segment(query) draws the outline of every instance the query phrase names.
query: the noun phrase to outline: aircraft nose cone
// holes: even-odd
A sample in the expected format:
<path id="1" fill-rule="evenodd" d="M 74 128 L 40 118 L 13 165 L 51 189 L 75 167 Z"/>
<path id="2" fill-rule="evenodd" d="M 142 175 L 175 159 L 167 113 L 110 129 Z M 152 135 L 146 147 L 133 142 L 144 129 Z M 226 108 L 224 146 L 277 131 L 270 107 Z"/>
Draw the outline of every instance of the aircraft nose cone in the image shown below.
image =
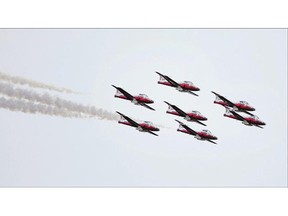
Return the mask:
<path id="1" fill-rule="evenodd" d="M 156 131 L 159 131 L 161 129 L 157 128 L 156 127 Z"/>
<path id="2" fill-rule="evenodd" d="M 264 125 L 266 125 L 266 123 L 264 122 L 261 123 Z"/>
<path id="3" fill-rule="evenodd" d="M 251 111 L 255 111 L 255 107 L 254 109 L 252 106 Z"/>

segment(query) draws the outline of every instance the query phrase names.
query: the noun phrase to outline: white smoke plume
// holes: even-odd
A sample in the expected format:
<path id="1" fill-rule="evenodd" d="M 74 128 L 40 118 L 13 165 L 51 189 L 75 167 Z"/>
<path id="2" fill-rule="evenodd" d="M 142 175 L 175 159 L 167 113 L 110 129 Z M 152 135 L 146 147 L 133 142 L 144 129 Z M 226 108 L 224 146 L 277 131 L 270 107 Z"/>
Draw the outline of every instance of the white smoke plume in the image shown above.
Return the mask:
<path id="1" fill-rule="evenodd" d="M 44 89 L 58 91 L 56 92 L 69 93 L 79 94 L 81 93 L 65 88 L 61 88 L 39 82 L 25 78 L 24 78 L 17 76 L 13 76 L 0 72 L 0 80 L 2 80 L 14 83 L 16 84 L 27 85 L 31 87 L 37 88 L 41 88 Z"/>
<path id="2" fill-rule="evenodd" d="M 71 112 L 56 107 L 50 106 L 43 104 L 36 104 L 33 102 L 29 101 L 25 101 L 17 99 L 13 99 L 9 98 L 9 99 L 2 97 L 0 97 L 0 108 L 9 109 L 7 110 L 14 111 L 18 111 L 26 113 L 40 113 L 42 114 L 56 116 L 67 117 L 72 118 L 70 117 L 79 118 L 85 118 L 86 116 L 80 113 Z"/>
<path id="3" fill-rule="evenodd" d="M 8 103 L 8 101 L 3 99 L 2 104 L 0 104 L 0 107 L 4 108 L 8 108 L 13 111 L 16 110 L 24 112 L 23 110 L 27 110 L 25 112 L 28 110 L 32 111 L 31 113 L 40 113 L 49 114 L 47 111 L 48 107 L 53 110 L 59 112 L 61 111 L 61 115 L 66 112 L 68 118 L 71 113 L 73 113 L 73 117 L 82 117 L 82 116 L 91 117 L 97 117 L 100 119 L 113 120 L 117 121 L 120 117 L 118 115 L 104 110 L 103 109 L 99 109 L 93 106 L 87 106 L 69 101 L 49 94 L 48 93 L 40 94 L 34 91 L 29 90 L 16 87 L 12 84 L 0 82 L 0 94 L 2 94 L 18 100 L 19 103 L 14 102 L 17 100 L 11 100 L 11 103 Z M 36 107 L 37 112 L 33 108 Z M 41 112 L 41 108 L 45 109 Z M 79 114 L 76 116 L 74 114 Z M 24 107 L 20 107 L 23 105 Z"/>

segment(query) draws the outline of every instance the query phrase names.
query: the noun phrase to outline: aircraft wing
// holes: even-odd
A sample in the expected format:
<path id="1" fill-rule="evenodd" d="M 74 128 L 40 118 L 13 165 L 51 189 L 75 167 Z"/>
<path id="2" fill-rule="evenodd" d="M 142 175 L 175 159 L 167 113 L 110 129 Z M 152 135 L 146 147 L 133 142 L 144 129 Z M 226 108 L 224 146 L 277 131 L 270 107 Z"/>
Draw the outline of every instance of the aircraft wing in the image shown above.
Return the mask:
<path id="1" fill-rule="evenodd" d="M 149 130 L 146 130 L 147 132 L 156 136 L 157 136 L 159 135 Z"/>
<path id="2" fill-rule="evenodd" d="M 218 144 L 217 143 L 211 140 L 208 139 L 206 140 L 214 144 Z"/>
<path id="3" fill-rule="evenodd" d="M 246 119 L 240 115 L 233 111 L 230 112 L 240 120 L 245 121 L 246 121 Z M 250 124 L 263 129 L 264 128 L 256 124 L 254 124 L 250 122 L 248 123 Z"/>
<path id="4" fill-rule="evenodd" d="M 134 97 L 123 89 L 119 87 L 117 87 L 113 85 L 112 86 L 118 90 L 130 100 L 133 100 Z"/>
<path id="5" fill-rule="evenodd" d="M 245 110 L 242 110 L 242 111 L 251 116 L 255 116 L 253 114 Z"/>
<path id="6" fill-rule="evenodd" d="M 175 81 L 171 79 L 171 78 L 156 71 L 157 74 L 165 78 L 172 86 L 177 87 L 180 85 Z"/>
<path id="7" fill-rule="evenodd" d="M 184 117 L 188 114 L 176 106 L 169 103 L 165 101 L 164 102 L 169 106 L 170 106 L 182 116 Z"/>
<path id="8" fill-rule="evenodd" d="M 189 93 L 195 95 L 196 96 L 200 96 L 195 93 L 191 91 L 188 91 Z"/>
<path id="9" fill-rule="evenodd" d="M 232 110 L 230 110 L 231 113 L 240 120 L 245 121 L 247 120 L 245 118 L 234 111 Z"/>
<path id="10" fill-rule="evenodd" d="M 140 103 L 140 105 L 145 107 L 151 110 L 154 110 L 155 112 L 155 109 L 151 107 L 146 104 L 142 103 Z"/>
<path id="11" fill-rule="evenodd" d="M 196 119 L 192 120 L 204 126 L 208 126 L 207 125 L 201 122 Z"/>
<path id="12" fill-rule="evenodd" d="M 116 112 L 128 121 L 133 127 L 137 127 L 140 126 L 141 127 L 138 123 L 133 120 L 125 115 L 117 111 Z"/>
<path id="13" fill-rule="evenodd" d="M 164 101 L 166 104 L 170 106 L 176 111 L 183 117 L 187 116 L 187 113 L 182 110 L 176 106 L 169 103 L 165 101 Z M 207 125 L 201 122 L 194 118 L 189 117 L 194 121 L 204 126 L 208 126 Z"/>
<path id="14" fill-rule="evenodd" d="M 183 127 L 191 134 L 193 135 L 197 135 L 198 133 L 190 128 L 188 126 L 181 122 L 175 119 L 175 121 L 176 121 Z"/>
<path id="15" fill-rule="evenodd" d="M 219 97 L 221 100 L 227 103 L 231 106 L 233 106 L 231 107 L 235 106 L 235 104 L 226 98 L 218 94 L 213 91 L 212 92 L 212 93 Z"/>

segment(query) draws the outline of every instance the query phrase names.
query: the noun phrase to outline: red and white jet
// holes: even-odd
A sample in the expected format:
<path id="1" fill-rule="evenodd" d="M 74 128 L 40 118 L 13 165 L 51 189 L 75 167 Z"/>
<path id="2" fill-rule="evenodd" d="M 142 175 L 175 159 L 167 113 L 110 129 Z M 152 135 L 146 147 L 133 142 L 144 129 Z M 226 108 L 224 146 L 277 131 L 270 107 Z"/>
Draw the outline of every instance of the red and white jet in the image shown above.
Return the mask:
<path id="1" fill-rule="evenodd" d="M 134 127 L 139 131 L 142 132 L 147 132 L 156 136 L 158 136 L 158 134 L 151 132 L 154 131 L 159 131 L 160 129 L 154 126 L 153 123 L 149 122 L 150 121 L 145 121 L 142 123 L 138 123 L 127 116 L 117 111 L 116 111 L 121 117 L 121 118 L 118 122 L 118 123 Z"/>
<path id="2" fill-rule="evenodd" d="M 227 117 L 241 121 L 242 121 L 242 123 L 248 126 L 255 126 L 260 128 L 264 128 L 260 126 L 266 125 L 266 123 L 265 123 L 259 119 L 260 118 L 254 115 L 248 117 L 244 117 L 233 111 L 228 108 L 226 108 L 226 112 L 225 112 L 224 116 Z"/>
<path id="3" fill-rule="evenodd" d="M 171 79 L 171 78 L 156 71 L 156 72 L 160 77 L 158 84 L 167 85 L 165 86 L 175 87 L 178 91 L 183 92 L 187 92 L 196 96 L 199 96 L 192 91 L 198 91 L 201 89 L 196 86 L 190 81 L 185 81 L 181 83 L 177 83 L 177 82 Z"/>
<path id="4" fill-rule="evenodd" d="M 247 111 L 255 111 L 255 108 L 248 104 L 249 103 L 245 101 L 241 101 L 234 103 L 232 102 L 226 98 L 212 91 L 213 94 L 215 94 L 216 98 L 214 102 L 214 103 L 219 104 L 225 107 L 232 107 L 234 111 L 243 112 L 244 112 L 252 116 L 253 116 L 253 114 Z"/>
<path id="5" fill-rule="evenodd" d="M 198 111 L 185 112 L 176 106 L 169 103 L 165 101 L 164 102 L 169 106 L 167 111 L 165 112 L 167 113 L 179 116 L 184 117 L 185 120 L 199 123 L 200 124 L 205 126 L 207 125 L 199 121 L 205 121 L 208 119 L 204 116 Z"/>
<path id="6" fill-rule="evenodd" d="M 117 90 L 115 95 L 113 96 L 115 97 L 127 100 L 130 100 L 133 104 L 138 105 L 144 106 L 145 107 L 151 110 L 156 110 L 146 104 L 150 104 L 154 103 L 154 101 L 148 98 L 148 96 L 144 94 L 140 94 L 136 96 L 133 96 L 126 91 L 119 87 L 112 85 Z"/>
<path id="7" fill-rule="evenodd" d="M 218 144 L 211 140 L 217 140 L 218 138 L 212 134 L 209 130 L 203 130 L 199 132 L 197 132 L 193 130 L 189 127 L 183 123 L 177 120 L 176 120 L 179 124 L 179 129 L 178 127 L 177 131 L 185 133 L 192 135 L 197 139 L 199 140 L 203 140 L 208 141 L 214 144 Z"/>

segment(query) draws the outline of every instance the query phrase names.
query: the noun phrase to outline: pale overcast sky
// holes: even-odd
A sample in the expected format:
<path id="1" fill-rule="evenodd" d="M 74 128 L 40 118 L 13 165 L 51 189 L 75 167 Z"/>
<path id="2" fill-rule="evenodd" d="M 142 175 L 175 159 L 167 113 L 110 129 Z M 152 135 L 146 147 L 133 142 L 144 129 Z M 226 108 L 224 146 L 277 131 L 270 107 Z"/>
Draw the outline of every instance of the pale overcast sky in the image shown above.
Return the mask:
<path id="1" fill-rule="evenodd" d="M 167 127 L 160 130 L 158 137 L 136 131 L 134 128 L 121 125 L 114 121 L 94 119 L 73 119 L 59 117 L 10 111 L 0 107 L 0 186 L 121 186 L 234 187 L 287 187 L 287 30 L 282 29 L 160 29 L 53 29 L 0 29 L 0 72 L 74 90 L 83 93 L 76 95 L 48 91 L 48 93 L 79 103 L 93 105 L 113 113 L 119 111 L 135 119 L 148 120 Z M 224 117 L 225 108 L 213 103 L 215 97 L 210 91 L 215 91 L 233 101 L 246 100 L 256 108 L 255 114 L 267 124 L 264 129 L 246 126 L 237 121 Z M 133 105 L 129 102 L 114 98 L 115 90 L 110 84 L 122 87 L 132 94 L 145 93 L 156 102 L 150 106 L 156 109 L 155 112 Z M 179 92 L 172 88 L 157 84 L 159 77 L 155 71 L 168 75 L 176 81 L 190 80 L 200 87 L 199 97 Z M 164 100 L 176 105 L 186 111 L 197 110 L 208 117 L 207 127 L 166 114 L 167 106 Z M 197 140 L 191 136 L 177 132 L 178 124 L 175 119 L 179 119 L 195 130 L 209 129 L 218 138 L 217 145 Z"/>

